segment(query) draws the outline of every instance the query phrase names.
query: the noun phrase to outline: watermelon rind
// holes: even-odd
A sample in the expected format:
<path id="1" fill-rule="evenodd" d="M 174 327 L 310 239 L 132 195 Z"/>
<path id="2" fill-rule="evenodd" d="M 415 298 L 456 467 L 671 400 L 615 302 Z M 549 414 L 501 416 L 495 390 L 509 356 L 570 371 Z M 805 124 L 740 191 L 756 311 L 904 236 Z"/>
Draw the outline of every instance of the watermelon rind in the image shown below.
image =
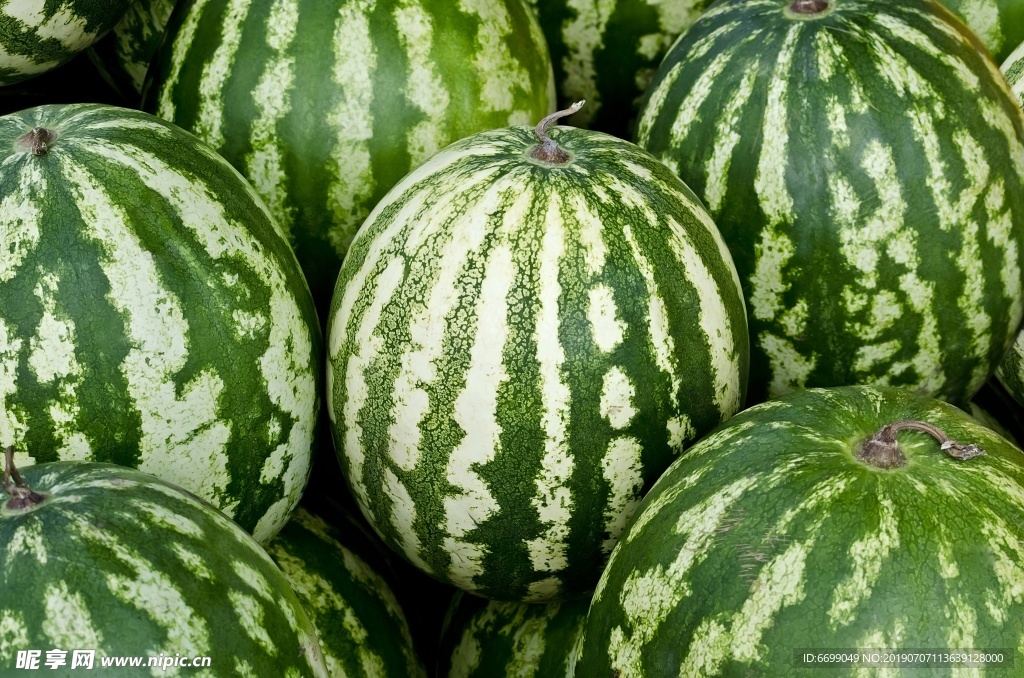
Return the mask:
<path id="1" fill-rule="evenodd" d="M 237 172 L 204 143 L 176 127 L 144 113 L 103 105 L 40 106 L 0 118 L 0 227 L 5 255 L 0 263 L 0 445 L 15 445 L 19 465 L 73 459 L 111 462 L 138 468 L 188 489 L 218 507 L 263 543 L 284 525 L 308 481 L 322 376 L 321 334 L 309 291 L 293 254 L 263 202 Z M 28 141 L 39 128 L 49 141 L 40 150 Z"/>
<path id="2" fill-rule="evenodd" d="M 657 475 L 691 442 L 738 410 L 745 394 L 748 338 L 739 284 L 725 244 L 701 204 L 667 168 L 634 145 L 606 134 L 564 126 L 549 133 L 569 159 L 557 165 L 531 157 L 539 142 L 532 127 L 512 127 L 474 135 L 452 145 L 405 178 L 375 209 L 355 240 L 342 268 L 329 316 L 327 390 L 334 439 L 344 473 L 365 516 L 391 547 L 433 577 L 479 595 L 500 600 L 539 602 L 586 596 L 635 505 Z"/>
<path id="3" fill-rule="evenodd" d="M 208 678 L 235 676 L 328 677 L 313 627 L 281 572 L 258 544 L 219 511 L 181 489 L 134 469 L 96 462 L 71 461 L 40 464 L 20 469 L 25 483 L 44 500 L 31 508 L 11 509 L 8 494 L 0 490 L 0 543 L 5 544 L 0 565 L 0 639 L 0 663 L 4 675 L 21 674 L 15 669 L 18 652 L 41 651 L 40 668 L 51 675 L 74 676 L 87 669 L 72 667 L 74 651 L 94 651 L 92 669 L 102 673 L 104 658 L 187 659 L 190 668 L 108 669 L 126 675 L 187 675 Z M 44 666 L 52 651 L 63 664 Z M 208 657 L 208 665 L 192 669 L 191 662 Z"/>
<path id="4" fill-rule="evenodd" d="M 1024 549 L 1020 537 L 1024 516 L 1024 452 L 952 405 L 897 388 L 850 387 L 806 390 L 743 411 L 689 450 L 663 475 L 645 499 L 605 570 L 589 609 L 576 676 L 638 676 L 806 675 L 817 653 L 861 655 L 831 669 L 837 675 L 929 670 L 939 673 L 1011 669 L 1023 660 L 1019 642 L 1024 628 L 1024 602 L 1017 593 L 1024 578 Z M 889 424 L 907 420 L 926 422 L 960 443 L 979 445 L 985 453 L 963 460 L 953 458 L 927 433 L 906 430 L 896 436 L 907 465 L 882 469 L 858 459 L 865 441 Z M 936 655 L 881 667 L 866 656 L 872 652 L 936 652 Z M 951 660 L 937 655 L 964 651 L 1001 653 L 1000 663 Z"/>

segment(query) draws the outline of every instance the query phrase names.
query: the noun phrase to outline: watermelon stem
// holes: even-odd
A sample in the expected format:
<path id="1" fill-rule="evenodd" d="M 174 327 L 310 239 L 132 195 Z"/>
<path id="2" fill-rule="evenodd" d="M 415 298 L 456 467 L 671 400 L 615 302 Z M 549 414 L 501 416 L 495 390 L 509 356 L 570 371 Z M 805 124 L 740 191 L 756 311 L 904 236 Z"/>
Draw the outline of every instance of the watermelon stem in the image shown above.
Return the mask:
<path id="1" fill-rule="evenodd" d="M 531 157 L 540 161 L 551 164 L 566 164 L 572 157 L 547 135 L 547 128 L 556 120 L 574 114 L 586 103 L 584 99 L 573 104 L 567 109 L 559 111 L 547 116 L 540 121 L 535 128 L 535 134 L 540 144 L 533 149 Z"/>
<path id="2" fill-rule="evenodd" d="M 5 453 L 5 468 L 2 485 L 3 491 L 11 497 L 10 501 L 6 504 L 6 508 L 15 510 L 29 508 L 43 502 L 45 497 L 31 490 L 18 471 L 13 461 L 14 446 L 7 446 Z"/>
<path id="3" fill-rule="evenodd" d="M 977 444 L 964 444 L 950 438 L 940 429 L 925 422 L 914 420 L 903 420 L 886 425 L 863 444 L 857 458 L 875 467 L 884 469 L 899 468 L 907 465 L 907 459 L 899 447 L 896 434 L 904 430 L 915 430 L 929 434 L 940 444 L 940 448 L 953 458 L 960 460 L 967 460 L 986 453 Z"/>
<path id="4" fill-rule="evenodd" d="M 36 156 L 43 156 L 47 154 L 49 150 L 49 146 L 56 140 L 56 135 L 53 131 L 43 127 L 36 127 L 18 139 L 19 143 L 24 149 L 29 151 Z"/>
<path id="5" fill-rule="evenodd" d="M 818 14 L 826 11 L 830 6 L 829 0 L 793 0 L 789 7 L 790 12 L 796 14 L 807 15 Z"/>

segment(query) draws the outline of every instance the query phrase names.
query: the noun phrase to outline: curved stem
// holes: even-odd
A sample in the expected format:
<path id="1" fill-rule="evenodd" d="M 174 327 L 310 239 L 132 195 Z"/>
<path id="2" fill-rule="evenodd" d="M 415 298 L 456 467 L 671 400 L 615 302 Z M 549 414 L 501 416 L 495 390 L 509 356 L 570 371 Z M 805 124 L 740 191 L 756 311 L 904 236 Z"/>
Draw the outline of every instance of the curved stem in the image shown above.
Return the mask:
<path id="1" fill-rule="evenodd" d="M 7 509 L 24 509 L 37 505 L 45 500 L 44 496 L 32 491 L 19 473 L 13 461 L 14 447 L 9 445 L 5 451 L 5 466 L 2 484 L 3 491 L 12 498 L 6 505 Z"/>
<path id="2" fill-rule="evenodd" d="M 551 164 L 566 164 L 570 159 L 569 154 L 559 147 L 556 142 L 547 135 L 547 129 L 556 120 L 574 114 L 586 103 L 584 99 L 573 104 L 567 109 L 550 114 L 541 120 L 535 128 L 535 134 L 540 144 L 532 150 L 531 157 Z"/>
<path id="3" fill-rule="evenodd" d="M 950 438 L 939 428 L 931 424 L 916 420 L 903 420 L 886 425 L 865 442 L 858 453 L 857 458 L 879 468 L 887 469 L 901 467 L 907 465 L 907 459 L 898 446 L 897 435 L 902 430 L 915 430 L 930 434 L 940 445 L 940 449 L 955 459 L 966 460 L 985 454 L 984 450 L 975 444 L 964 444 Z"/>

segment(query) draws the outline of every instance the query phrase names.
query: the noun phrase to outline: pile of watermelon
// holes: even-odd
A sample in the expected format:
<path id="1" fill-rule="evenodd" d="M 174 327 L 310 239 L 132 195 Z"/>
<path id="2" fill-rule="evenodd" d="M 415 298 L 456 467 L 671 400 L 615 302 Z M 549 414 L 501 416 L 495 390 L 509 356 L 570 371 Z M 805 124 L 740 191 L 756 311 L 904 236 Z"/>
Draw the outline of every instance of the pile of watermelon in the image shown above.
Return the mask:
<path id="1" fill-rule="evenodd" d="M 1024 204 L 1024 0 L 182 0 L 7 0 L 0 10 L 0 676 L 96 669 L 127 675 L 616 678 L 685 676 L 1008 672 L 1024 666 Z"/>

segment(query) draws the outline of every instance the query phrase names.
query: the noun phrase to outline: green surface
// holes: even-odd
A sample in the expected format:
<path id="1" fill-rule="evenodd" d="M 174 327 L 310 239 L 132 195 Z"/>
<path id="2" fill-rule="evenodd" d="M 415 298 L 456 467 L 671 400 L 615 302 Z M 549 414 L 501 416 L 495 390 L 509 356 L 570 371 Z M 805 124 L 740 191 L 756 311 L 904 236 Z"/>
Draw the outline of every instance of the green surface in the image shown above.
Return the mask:
<path id="1" fill-rule="evenodd" d="M 497 676 L 521 676 L 525 678 L 564 678 L 571 676 L 573 653 L 580 638 L 589 603 L 586 599 L 546 604 L 489 602 L 461 593 L 453 605 L 452 616 L 446 632 L 445 660 L 438 670 L 438 678 L 491 678 Z"/>
<path id="2" fill-rule="evenodd" d="M 239 175 L 207 146 L 178 128 L 145 114 L 107 106 L 44 106 L 0 118 L 0 225 L 5 251 L 0 267 L 0 445 L 16 445 L 20 463 L 83 459 L 133 466 L 190 490 L 217 506 L 263 543 L 279 530 L 298 501 L 308 477 L 321 380 L 321 338 L 311 298 L 294 257 L 266 209 Z M 46 155 L 34 156 L 18 139 L 37 126 L 56 133 Z"/>
<path id="3" fill-rule="evenodd" d="M 803 387 L 866 383 L 906 387 L 962 405 L 996 368 L 1016 335 L 1022 316 L 1022 274 L 1020 254 L 1024 249 L 1024 117 L 994 66 L 940 7 L 929 1 L 835 0 L 825 13 L 795 17 L 784 0 L 720 1 L 694 24 L 663 62 L 638 126 L 640 143 L 676 171 L 709 208 L 732 251 L 746 294 L 752 338 L 751 399 L 756 401 Z"/>
<path id="4" fill-rule="evenodd" d="M 78 53 L 93 44 L 122 19 L 133 0 L 7 0 L 0 9 L 0 86 L 7 85 L 47 72 L 69 61 Z"/>
<path id="5" fill-rule="evenodd" d="M 573 119 L 574 126 L 584 127 L 626 138 L 630 138 L 640 107 L 641 100 L 658 66 L 678 37 L 711 2 L 707 0 L 611 0 L 529 0 L 537 14 L 549 46 L 558 90 L 560 109 L 584 98 L 588 103 Z"/>
<path id="6" fill-rule="evenodd" d="M 124 18 L 98 43 L 90 51 L 90 56 L 101 69 L 108 80 L 126 99 L 137 102 L 141 94 L 147 72 L 160 46 L 176 0 L 134 0 Z"/>
<path id="7" fill-rule="evenodd" d="M 941 0 L 941 3 L 958 15 L 977 35 L 999 65 L 1024 39 L 1024 0 Z"/>
<path id="8" fill-rule="evenodd" d="M 448 0 L 324 2 L 320 0 L 189 0 L 181 3 L 172 17 L 167 36 L 151 72 L 144 107 L 193 132 L 216 149 L 249 179 L 288 233 L 322 314 L 326 311 L 342 258 L 353 236 L 373 207 L 404 175 L 449 143 L 479 131 L 515 124 L 533 124 L 553 109 L 554 86 L 548 53 L 538 24 L 522 0 L 484 0 L 456 5 Z"/>
<path id="9" fill-rule="evenodd" d="M 632 144 L 595 132 L 561 126 L 551 134 L 573 158 L 566 166 L 545 165 L 527 156 L 537 144 L 532 128 L 516 127 L 471 136 L 449 147 L 407 177 L 382 201 L 355 240 L 340 274 L 329 322 L 328 396 L 336 449 L 357 501 L 384 540 L 423 570 L 464 589 L 497 599 L 540 601 L 584 595 L 594 585 L 606 556 L 646 488 L 685 446 L 739 409 L 746 387 L 748 338 L 738 280 L 719 232 L 691 193 L 662 165 Z"/>
<path id="10" fill-rule="evenodd" d="M 0 630 L 0 675 L 22 674 L 16 667 L 17 650 L 42 650 L 40 669 L 54 676 L 77 676 L 87 669 L 71 668 L 73 650 L 96 650 L 93 670 L 134 676 L 159 675 L 162 669 L 102 669 L 103 657 L 210 657 L 209 668 L 178 669 L 178 674 L 205 678 L 247 675 L 304 678 L 328 676 L 313 628 L 283 576 L 259 545 L 218 511 L 184 491 L 134 469 L 89 462 L 56 462 L 21 469 L 28 486 L 46 499 L 27 511 L 8 508 L 8 496 L 0 491 L 0 543 L 5 544 L 0 566 Z M 67 651 L 66 664 L 55 671 L 42 665 L 53 648 Z"/>
<path id="11" fill-rule="evenodd" d="M 644 500 L 602 578 L 589 611 L 576 676 L 640 677 L 738 675 L 807 676 L 793 655 L 800 649 L 958 650 L 1006 648 L 1014 668 L 989 669 L 1009 676 L 1021 668 L 1024 610 L 1019 593 L 1024 585 L 1024 453 L 953 406 L 901 390 L 850 387 L 841 389 L 804 391 L 742 412 L 692 448 L 665 473 Z M 928 422 L 962 443 L 980 445 L 987 453 L 964 461 L 953 459 L 927 434 L 908 430 L 897 435 L 908 465 L 886 471 L 855 459 L 861 444 L 886 424 L 908 419 Z M 863 675 L 864 665 L 830 669 L 828 675 Z M 930 675 L 928 671 L 906 667 L 886 675 Z M 933 675 L 958 675 L 948 667 L 929 669 Z"/>
<path id="12" fill-rule="evenodd" d="M 362 559 L 342 544 L 343 535 L 316 516 L 300 508 L 285 527 L 268 545 L 267 551 L 280 568 L 315 626 L 329 674 L 354 678 L 425 678 L 426 673 L 416 656 L 405 616 L 388 583 Z"/>

